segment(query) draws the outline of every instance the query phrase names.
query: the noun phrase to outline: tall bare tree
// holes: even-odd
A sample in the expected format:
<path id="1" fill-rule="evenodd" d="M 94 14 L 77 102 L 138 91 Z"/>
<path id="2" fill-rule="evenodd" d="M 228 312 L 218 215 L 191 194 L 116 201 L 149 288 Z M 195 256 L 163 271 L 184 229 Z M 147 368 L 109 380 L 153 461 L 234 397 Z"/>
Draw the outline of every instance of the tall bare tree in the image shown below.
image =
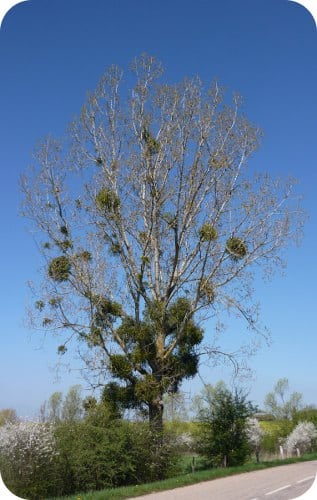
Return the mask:
<path id="1" fill-rule="evenodd" d="M 122 70 L 114 65 L 104 74 L 96 90 L 89 95 L 79 117 L 72 123 L 63 145 L 50 137 L 44 140 L 37 151 L 35 164 L 23 178 L 24 214 L 33 220 L 44 259 L 44 282 L 36 302 L 34 319 L 49 330 L 61 330 L 65 336 L 58 353 L 64 353 L 71 338 L 77 338 L 86 347 L 85 360 L 90 368 L 102 375 L 108 373 L 119 381 L 117 395 L 131 405 L 146 405 L 153 428 L 160 429 L 162 425 L 162 399 L 165 392 L 176 391 L 182 379 L 196 375 L 201 348 L 215 358 L 220 351 L 212 345 L 202 345 L 203 331 L 197 323 L 226 309 L 234 309 L 255 329 L 256 319 L 252 304 L 252 277 L 260 267 L 268 273 L 281 263 L 281 249 L 300 234 L 302 214 L 292 190 L 292 182 L 283 183 L 271 180 L 268 174 L 251 174 L 247 167 L 248 160 L 258 147 L 261 134 L 240 112 L 241 99 L 234 94 L 231 104 L 226 103 L 223 89 L 214 81 L 206 89 L 199 78 L 186 79 L 176 84 L 158 83 L 163 71 L 161 65 L 154 57 L 143 55 L 131 65 L 136 82 L 130 92 L 126 89 Z"/>

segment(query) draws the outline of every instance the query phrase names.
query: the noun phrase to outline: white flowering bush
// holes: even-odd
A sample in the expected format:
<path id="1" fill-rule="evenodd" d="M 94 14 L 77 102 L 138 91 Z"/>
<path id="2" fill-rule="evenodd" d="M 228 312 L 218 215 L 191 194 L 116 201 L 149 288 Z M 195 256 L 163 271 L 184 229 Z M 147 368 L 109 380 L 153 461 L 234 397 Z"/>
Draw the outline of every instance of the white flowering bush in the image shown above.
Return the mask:
<path id="1" fill-rule="evenodd" d="M 261 427 L 258 420 L 255 418 L 251 418 L 251 417 L 246 419 L 246 432 L 249 443 L 251 447 L 255 453 L 257 461 L 259 461 L 259 456 L 262 442 L 265 432 Z"/>
<path id="2" fill-rule="evenodd" d="M 307 422 L 299 422 L 293 430 L 286 439 L 284 444 L 286 448 L 288 453 L 292 453 L 298 449 L 302 453 L 308 451 L 312 446 L 314 442 L 317 438 L 317 430 L 315 426 L 312 422 Z"/>
<path id="3" fill-rule="evenodd" d="M 178 450 L 187 451 L 191 451 L 194 446 L 194 440 L 192 435 L 188 432 L 184 432 L 175 437 L 175 444 Z"/>
<path id="4" fill-rule="evenodd" d="M 24 496 L 27 493 L 30 498 L 40 498 L 42 488 L 47 488 L 47 483 L 50 477 L 50 465 L 56 455 L 56 450 L 53 429 L 52 425 L 35 422 L 19 422 L 15 423 L 8 423 L 0 428 L 0 465 L 3 478 L 8 488 L 16 494 L 23 492 Z"/>

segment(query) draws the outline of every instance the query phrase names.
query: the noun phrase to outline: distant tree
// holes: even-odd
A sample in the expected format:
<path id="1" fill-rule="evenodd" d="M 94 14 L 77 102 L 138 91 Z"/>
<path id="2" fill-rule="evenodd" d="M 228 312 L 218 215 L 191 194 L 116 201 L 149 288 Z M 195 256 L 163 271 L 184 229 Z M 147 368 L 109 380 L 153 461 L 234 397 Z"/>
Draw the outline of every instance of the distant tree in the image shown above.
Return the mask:
<path id="1" fill-rule="evenodd" d="M 286 448 L 290 454 L 298 449 L 302 453 L 310 450 L 317 437 L 317 430 L 315 426 L 312 422 L 299 422 L 287 438 L 285 442 Z"/>
<path id="2" fill-rule="evenodd" d="M 211 405 L 214 398 L 215 392 L 216 391 L 224 390 L 225 392 L 227 389 L 226 384 L 222 381 L 218 381 L 214 386 L 211 384 L 205 384 L 199 393 L 194 396 L 192 402 L 191 410 L 196 416 L 205 412 Z"/>
<path id="3" fill-rule="evenodd" d="M 251 447 L 254 452 L 256 457 L 256 461 L 259 462 L 259 459 L 262 442 L 265 432 L 261 427 L 259 422 L 257 418 L 248 417 L 246 421 L 246 431 L 249 442 Z"/>
<path id="4" fill-rule="evenodd" d="M 164 412 L 163 414 L 166 421 L 188 421 L 188 410 L 185 398 L 185 392 L 179 391 L 175 393 L 172 392 L 165 395 L 163 399 L 164 407 Z"/>
<path id="5" fill-rule="evenodd" d="M 246 396 L 237 390 L 233 393 L 223 386 L 222 383 L 212 389 L 209 393 L 208 403 L 205 407 L 201 409 L 198 415 L 198 421 L 200 424 L 200 430 L 197 442 L 197 447 L 198 451 L 209 459 L 213 465 L 217 466 L 221 465 L 225 467 L 239 465 L 243 464 L 250 454 L 251 450 L 248 438 L 247 427 L 247 420 L 254 412 L 254 408 L 251 402 L 247 401 Z"/>
<path id="6" fill-rule="evenodd" d="M 151 56 L 143 55 L 134 61 L 132 68 L 136 82 L 131 91 L 122 90 L 123 71 L 115 65 L 107 71 L 71 126 L 63 149 L 60 143 L 50 137 L 44 140 L 36 154 L 36 164 L 22 180 L 24 198 L 23 213 L 34 222 L 44 263 L 43 282 L 31 319 L 33 325 L 47 330 L 66 333 L 57 351 L 63 356 L 72 340 L 77 339 L 82 350 L 82 357 L 102 384 L 110 374 L 127 392 L 122 400 L 147 409 L 152 429 L 162 431 L 163 397 L 167 392 L 177 391 L 182 381 L 197 374 L 200 356 L 205 353 L 211 360 L 228 355 L 234 362 L 235 356 L 222 351 L 212 340 L 204 345 L 201 322 L 208 317 L 215 317 L 224 310 L 235 310 L 255 332 L 258 328 L 257 307 L 252 304 L 252 276 L 261 268 L 269 275 L 281 262 L 281 249 L 298 238 L 303 218 L 293 188 L 293 181 L 283 183 L 271 179 L 267 173 L 254 175 L 246 168 L 248 161 L 259 145 L 261 131 L 249 122 L 241 111 L 242 99 L 235 94 L 231 104 L 216 81 L 205 88 L 198 77 L 169 85 L 157 81 L 162 75 L 162 65 Z"/>
<path id="7" fill-rule="evenodd" d="M 304 407 L 296 412 L 293 418 L 294 422 L 298 423 L 302 421 L 311 422 L 314 424 L 317 429 L 317 409 L 314 405 L 310 405 Z"/>
<path id="8" fill-rule="evenodd" d="M 81 385 L 73 385 L 68 391 L 64 399 L 62 404 L 61 415 L 62 420 L 70 422 L 72 421 L 79 420 L 82 418 L 84 411 L 83 402 L 81 394 Z"/>
<path id="9" fill-rule="evenodd" d="M 269 413 L 270 413 L 277 419 L 292 419 L 300 409 L 302 406 L 303 397 L 301 393 L 297 392 L 291 393 L 287 399 L 287 394 L 289 391 L 289 382 L 287 378 L 282 378 L 277 381 L 274 390 L 266 395 L 264 404 Z"/>
<path id="10" fill-rule="evenodd" d="M 61 420 L 62 416 L 62 400 L 63 396 L 61 392 L 60 392 L 55 391 L 50 397 L 47 403 L 47 421 L 52 422 L 50 423 L 55 423 Z"/>
<path id="11" fill-rule="evenodd" d="M 49 399 L 42 404 L 39 411 L 39 421 L 44 422 L 57 423 L 63 421 L 73 421 L 82 418 L 85 410 L 84 402 L 81 396 L 81 385 L 75 385 L 70 387 L 64 398 L 62 392 L 54 392 L 49 398 Z M 89 401 L 86 399 L 85 404 L 89 406 Z"/>
<path id="12" fill-rule="evenodd" d="M 0 410 L 0 426 L 2 426 L 6 424 L 7 423 L 14 423 L 18 421 L 18 416 L 17 418 L 16 410 L 9 408 L 5 409 Z"/>

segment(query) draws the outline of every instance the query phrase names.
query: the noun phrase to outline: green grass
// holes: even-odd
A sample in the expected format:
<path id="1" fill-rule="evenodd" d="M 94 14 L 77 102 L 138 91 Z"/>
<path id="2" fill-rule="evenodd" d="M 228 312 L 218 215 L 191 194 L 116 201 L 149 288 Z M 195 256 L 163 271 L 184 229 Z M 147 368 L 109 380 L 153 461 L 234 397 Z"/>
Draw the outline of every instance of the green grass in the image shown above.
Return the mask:
<path id="1" fill-rule="evenodd" d="M 178 487 L 190 485 L 201 482 L 215 479 L 237 474 L 259 470 L 298 462 L 313 460 L 317 460 L 317 453 L 304 455 L 301 457 L 295 457 L 282 460 L 276 460 L 257 463 L 251 462 L 239 467 L 218 468 L 198 471 L 194 473 L 189 473 L 164 480 L 140 485 L 107 489 L 93 492 L 81 493 L 72 496 L 62 497 L 65 500 L 121 500 L 155 492 L 173 489 Z"/>

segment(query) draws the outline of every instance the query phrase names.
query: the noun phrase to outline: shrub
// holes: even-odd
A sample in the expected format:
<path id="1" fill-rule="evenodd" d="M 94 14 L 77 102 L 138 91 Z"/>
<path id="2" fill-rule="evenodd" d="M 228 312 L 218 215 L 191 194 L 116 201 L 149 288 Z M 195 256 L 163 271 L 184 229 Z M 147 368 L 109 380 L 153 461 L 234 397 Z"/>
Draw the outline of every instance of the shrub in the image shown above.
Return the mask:
<path id="1" fill-rule="evenodd" d="M 251 447 L 255 454 L 257 462 L 259 462 L 259 457 L 263 439 L 265 432 L 261 427 L 259 421 L 255 418 L 247 418 L 246 425 L 246 431 L 249 443 Z"/>
<path id="2" fill-rule="evenodd" d="M 0 428 L 0 465 L 3 478 L 8 488 L 17 495 L 32 500 L 73 494 L 79 491 L 97 490 L 105 488 L 135 484 L 163 479 L 174 474 L 176 470 L 177 458 L 175 452 L 175 443 L 169 432 L 165 432 L 158 447 L 157 437 L 152 434 L 147 423 L 132 423 L 113 417 L 113 413 L 104 404 L 95 404 L 88 407 L 86 416 L 83 420 L 61 421 L 54 424 L 23 422 L 16 424 L 6 424 Z"/>
<path id="3" fill-rule="evenodd" d="M 238 392 L 232 393 L 222 384 L 212 388 L 209 395 L 208 406 L 202 408 L 199 414 L 198 419 L 200 423 L 200 429 L 197 440 L 197 450 L 209 460 L 213 466 L 231 466 L 242 465 L 246 460 L 250 454 L 251 450 L 248 440 L 246 428 L 246 422 L 253 410 L 251 403 L 247 401 L 245 396 Z"/>
<path id="4" fill-rule="evenodd" d="M 0 428 L 0 456 L 1 472 L 7 487 L 17 495 L 33 499 L 41 498 L 46 495 L 54 492 L 55 488 L 54 463 L 56 459 L 57 453 L 54 435 L 52 426 L 48 424 L 29 422 L 19 422 L 17 423 L 8 423 Z"/>
<path id="5" fill-rule="evenodd" d="M 312 448 L 312 444 L 316 441 L 317 435 L 317 430 L 315 426 L 312 422 L 301 422 L 297 424 L 297 425 L 289 435 L 285 441 L 285 445 L 288 453 L 293 453 L 297 448 L 302 453 L 306 452 Z"/>
<path id="6" fill-rule="evenodd" d="M 57 431 L 57 437 L 60 467 L 65 477 L 64 494 L 80 491 L 96 490 L 106 488 L 152 481 L 165 478 L 172 473 L 176 460 L 172 446 L 166 436 L 163 440 L 163 445 L 158 449 L 147 424 L 126 422 L 120 419 L 110 420 L 108 415 L 97 407 L 86 421 L 69 424 L 59 424 Z"/>

